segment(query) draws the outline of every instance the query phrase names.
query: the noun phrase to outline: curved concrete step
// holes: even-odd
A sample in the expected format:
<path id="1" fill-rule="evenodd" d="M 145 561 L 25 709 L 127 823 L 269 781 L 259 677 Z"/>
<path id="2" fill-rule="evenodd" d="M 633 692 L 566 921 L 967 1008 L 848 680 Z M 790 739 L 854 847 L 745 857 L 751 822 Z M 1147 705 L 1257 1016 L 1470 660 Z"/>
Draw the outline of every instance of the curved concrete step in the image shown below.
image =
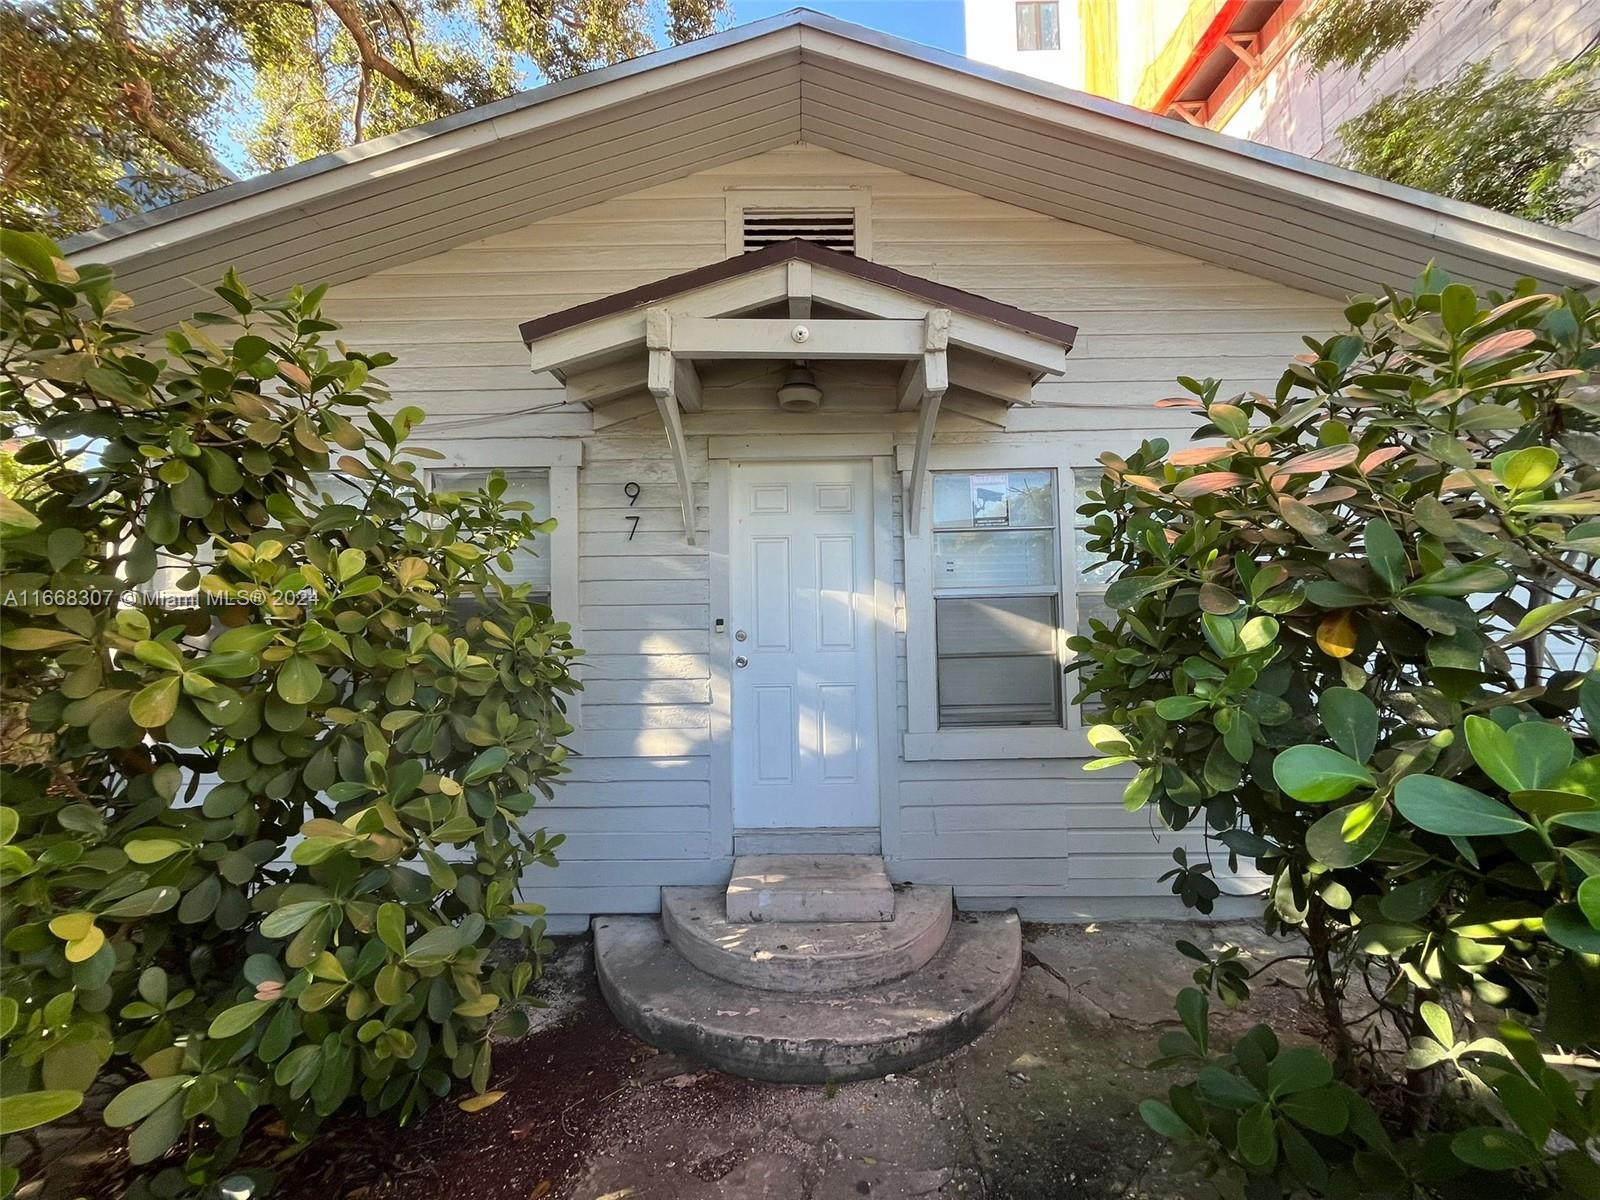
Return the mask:
<path id="1" fill-rule="evenodd" d="M 728 920 L 722 889 L 714 887 L 667 887 L 662 889 L 662 925 L 672 946 L 694 966 L 721 979 L 756 989 L 786 992 L 833 991 L 879 985 L 908 975 L 926 965 L 945 942 L 951 923 L 952 899 L 949 887 L 907 887 L 894 893 L 894 920 L 881 922 L 739 923 Z"/>
<path id="2" fill-rule="evenodd" d="M 776 1082 L 828 1082 L 878 1077 L 935 1059 L 965 1044 L 995 1022 L 1013 999 L 1021 976 L 1021 925 L 1014 913 L 957 917 L 944 947 L 924 968 L 903 979 L 876 987 L 829 993 L 781 993 L 742 987 L 699 971 L 671 947 L 656 919 L 645 917 L 599 917 L 593 922 L 596 966 L 603 994 L 621 1023 L 652 1045 L 690 1054 L 733 1074 Z"/>

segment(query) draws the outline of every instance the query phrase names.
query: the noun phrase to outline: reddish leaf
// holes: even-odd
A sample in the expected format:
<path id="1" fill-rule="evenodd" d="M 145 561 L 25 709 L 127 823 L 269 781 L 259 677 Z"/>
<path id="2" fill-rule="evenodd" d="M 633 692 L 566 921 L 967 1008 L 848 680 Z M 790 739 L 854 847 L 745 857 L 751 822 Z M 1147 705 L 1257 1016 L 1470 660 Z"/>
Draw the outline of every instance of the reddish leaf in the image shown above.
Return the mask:
<path id="1" fill-rule="evenodd" d="M 1405 453 L 1405 448 L 1401 446 L 1390 446 L 1375 450 L 1359 463 L 1358 469 L 1363 473 L 1367 473 Z"/>
<path id="2" fill-rule="evenodd" d="M 1182 449 L 1169 455 L 1168 460 L 1171 464 L 1181 466 L 1197 466 L 1230 457 L 1238 451 L 1226 446 L 1207 446 Z"/>
<path id="3" fill-rule="evenodd" d="M 1525 329 L 1503 331 L 1475 344 L 1462 356 L 1461 365 L 1465 366 L 1508 353 L 1526 346 L 1536 340 L 1536 331 Z"/>
<path id="4" fill-rule="evenodd" d="M 1354 463 L 1360 455 L 1359 447 L 1352 442 L 1325 447 L 1297 455 L 1279 466 L 1275 474 L 1314 474 L 1341 469 Z"/>
<path id="5" fill-rule="evenodd" d="M 1205 473 L 1187 478 L 1173 487 L 1172 495 L 1177 498 L 1187 500 L 1211 494 L 1231 488 L 1248 484 L 1250 480 L 1246 477 L 1234 472 L 1221 471 Z"/>
<path id="6" fill-rule="evenodd" d="M 1197 398 L 1181 397 L 1171 397 L 1158 400 L 1153 405 L 1158 408 L 1196 408 L 1200 406 L 1200 402 Z"/>

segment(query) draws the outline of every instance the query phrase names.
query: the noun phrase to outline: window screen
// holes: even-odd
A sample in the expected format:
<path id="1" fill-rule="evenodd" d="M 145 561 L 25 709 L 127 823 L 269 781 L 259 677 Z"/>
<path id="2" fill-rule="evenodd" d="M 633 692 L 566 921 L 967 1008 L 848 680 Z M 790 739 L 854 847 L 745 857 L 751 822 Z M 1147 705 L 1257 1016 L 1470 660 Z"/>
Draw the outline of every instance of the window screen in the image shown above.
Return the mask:
<path id="1" fill-rule="evenodd" d="M 939 722 L 941 727 L 1062 724 L 1062 681 L 1058 647 L 1061 601 L 1058 560 L 1056 480 L 1053 470 L 940 473 L 933 475 L 933 530 L 935 625 Z"/>
<path id="2" fill-rule="evenodd" d="M 1054 0 L 1024 0 L 1016 4 L 1017 49 L 1023 51 L 1060 50 L 1059 4 Z"/>
<path id="3" fill-rule="evenodd" d="M 549 605 L 551 584 L 550 538 L 546 535 L 537 535 L 522 543 L 513 554 L 514 566 L 504 576 L 510 584 L 532 583 L 535 600 Z M 550 516 L 550 493 L 548 470 L 503 470 L 509 484 L 503 498 L 507 501 L 522 501 L 531 504 L 533 517 L 540 521 Z M 481 489 L 487 481 L 492 470 L 435 470 L 432 475 L 433 486 L 440 491 L 467 491 Z"/>

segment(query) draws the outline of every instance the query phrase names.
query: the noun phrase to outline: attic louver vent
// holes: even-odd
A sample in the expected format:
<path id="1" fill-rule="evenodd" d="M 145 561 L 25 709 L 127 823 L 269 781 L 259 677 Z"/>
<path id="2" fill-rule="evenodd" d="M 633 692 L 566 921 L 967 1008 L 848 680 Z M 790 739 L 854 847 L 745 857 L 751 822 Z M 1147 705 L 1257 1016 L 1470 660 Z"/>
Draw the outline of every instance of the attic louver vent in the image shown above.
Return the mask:
<path id="1" fill-rule="evenodd" d="M 745 208 L 743 215 L 743 248 L 746 253 L 760 250 L 772 244 L 798 238 L 812 241 L 835 251 L 854 255 L 856 247 L 855 209 L 849 208 Z"/>

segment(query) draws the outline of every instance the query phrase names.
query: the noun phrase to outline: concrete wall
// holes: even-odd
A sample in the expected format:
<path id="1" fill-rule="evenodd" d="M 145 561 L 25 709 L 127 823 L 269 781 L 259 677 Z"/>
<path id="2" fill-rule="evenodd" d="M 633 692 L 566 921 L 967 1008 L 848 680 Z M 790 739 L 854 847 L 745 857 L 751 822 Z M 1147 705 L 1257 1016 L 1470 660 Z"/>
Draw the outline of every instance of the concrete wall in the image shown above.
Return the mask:
<path id="1" fill-rule="evenodd" d="M 1440 82 L 1466 63 L 1490 57 L 1496 65 L 1532 77 L 1574 57 L 1600 35 L 1600 4 L 1593 0 L 1440 0 L 1409 43 L 1380 60 L 1363 78 L 1358 71 L 1331 69 L 1317 75 L 1308 73 L 1292 51 L 1274 67 L 1236 113 L 1222 126 L 1222 132 L 1327 161 L 1337 158 L 1337 127 L 1410 79 L 1423 86 Z M 1571 228 L 1591 236 L 1600 236 L 1599 206 L 1580 217 Z M 1600 147 L 1599 125 L 1593 142 Z"/>

